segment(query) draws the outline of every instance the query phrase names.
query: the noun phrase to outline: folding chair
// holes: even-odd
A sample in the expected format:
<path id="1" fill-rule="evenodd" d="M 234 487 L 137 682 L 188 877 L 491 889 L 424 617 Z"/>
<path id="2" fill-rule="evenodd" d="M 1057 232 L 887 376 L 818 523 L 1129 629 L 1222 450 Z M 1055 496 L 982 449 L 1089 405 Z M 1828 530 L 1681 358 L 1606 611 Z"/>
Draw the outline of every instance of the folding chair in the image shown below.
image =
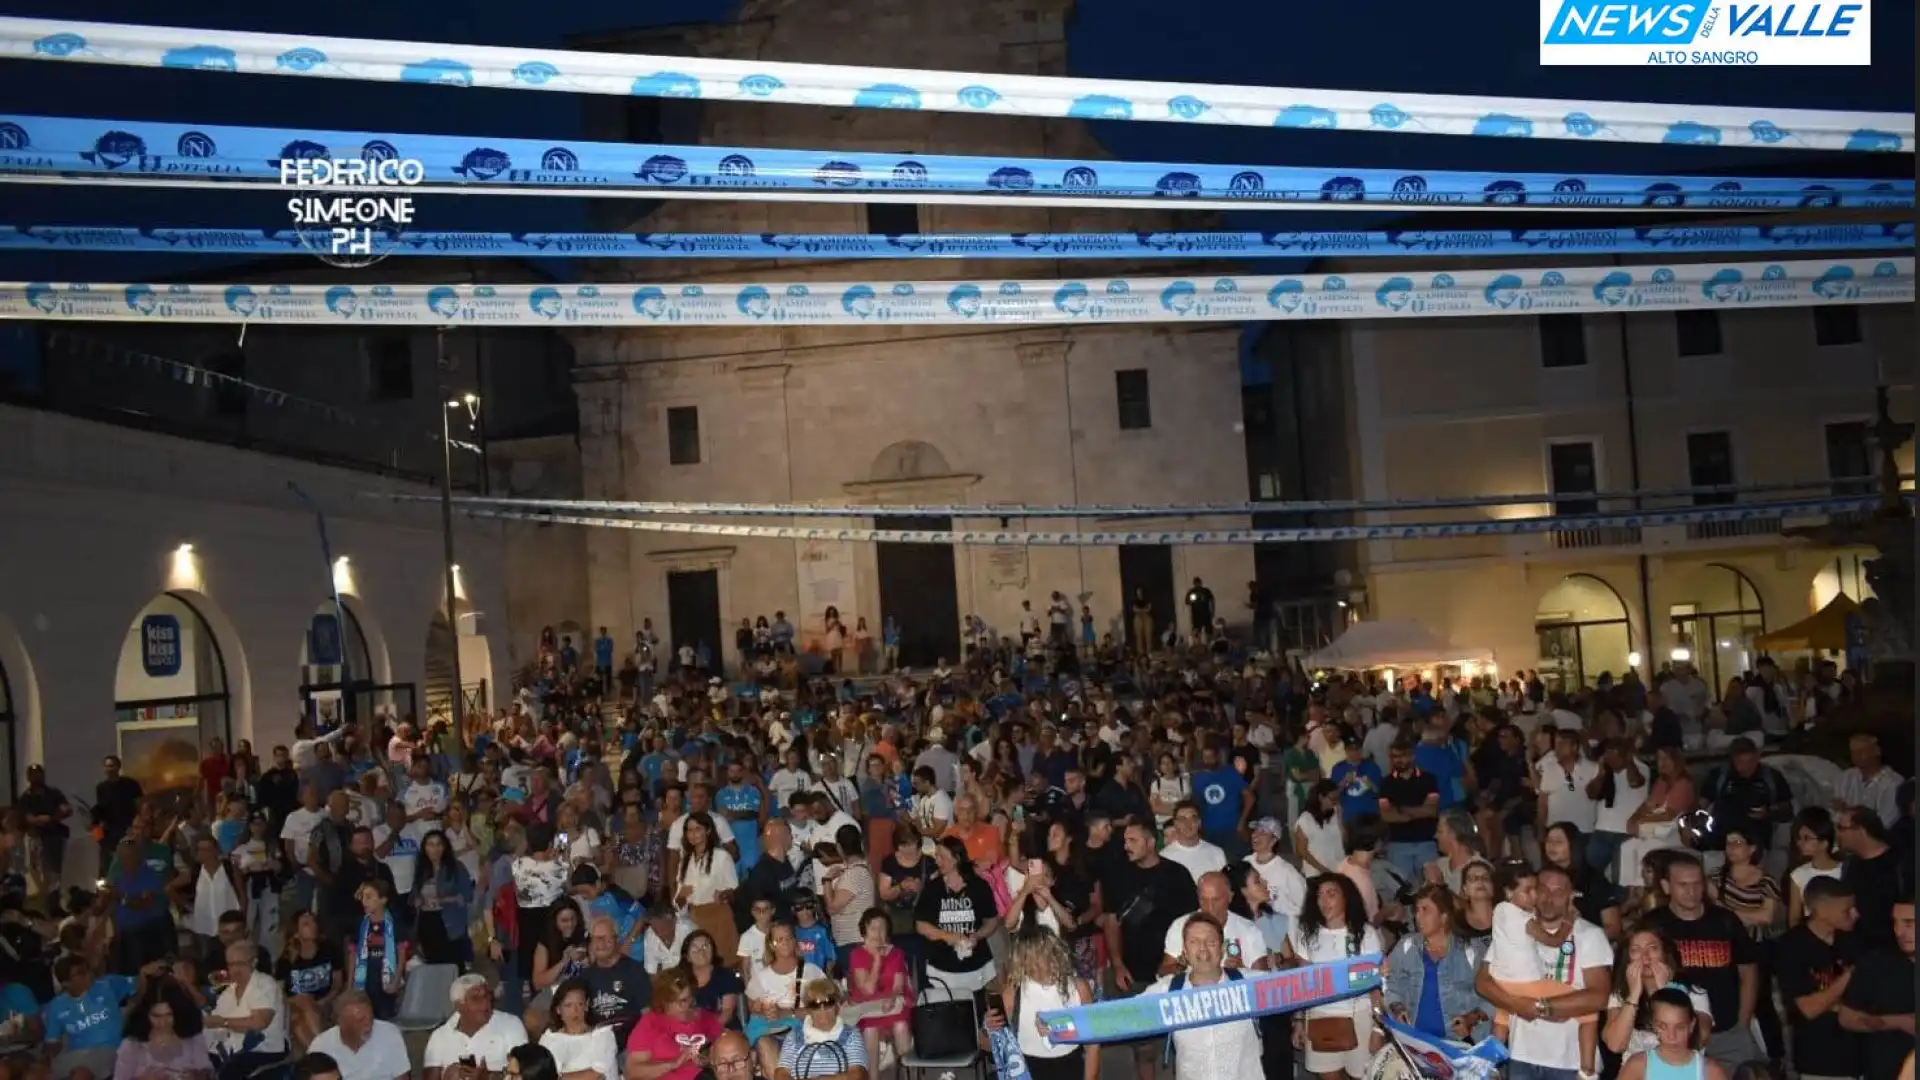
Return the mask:
<path id="1" fill-rule="evenodd" d="M 452 986 L 459 973 L 458 966 L 453 964 L 424 964 L 408 972 L 395 1025 L 403 1032 L 430 1031 L 438 1028 L 454 1013 L 450 995 Z"/>
<path id="2" fill-rule="evenodd" d="M 969 1071 L 979 1080 L 985 1080 L 987 1056 L 976 1046 L 961 1054 L 945 1057 L 925 1057 L 920 1052 L 916 1044 L 898 1063 L 903 1076 L 920 1077 L 929 1072 L 950 1074 L 965 1070 Z M 945 1002 L 961 999 L 936 978 L 925 988 L 918 993 L 915 1003 L 916 1008 L 937 991 Z M 972 1022 L 970 1031 L 980 1031 L 982 1023 L 974 995 L 968 994 L 965 999 Z"/>

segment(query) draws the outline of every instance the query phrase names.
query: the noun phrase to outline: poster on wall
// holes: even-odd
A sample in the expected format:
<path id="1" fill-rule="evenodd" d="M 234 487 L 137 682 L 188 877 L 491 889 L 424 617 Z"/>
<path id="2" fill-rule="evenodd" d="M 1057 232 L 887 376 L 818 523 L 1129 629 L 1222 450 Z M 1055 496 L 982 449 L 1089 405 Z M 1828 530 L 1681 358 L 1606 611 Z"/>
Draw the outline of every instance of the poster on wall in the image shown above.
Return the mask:
<path id="1" fill-rule="evenodd" d="M 189 717 L 176 719 L 145 719 L 117 724 L 118 748 L 124 774 L 138 781 L 149 796 L 192 792 L 199 781 L 199 720 Z"/>
<path id="2" fill-rule="evenodd" d="M 845 541 L 807 540 L 797 544 L 799 597 L 801 609 L 797 621 L 803 650 L 814 651 L 824 649 L 825 617 L 828 607 L 837 610 L 850 640 L 856 616 L 853 544 Z"/>
<path id="3" fill-rule="evenodd" d="M 142 664 L 145 675 L 154 678 L 165 678 L 179 675 L 182 665 L 181 626 L 177 617 L 171 614 L 151 614 L 144 617 L 141 622 Z"/>
<path id="4" fill-rule="evenodd" d="M 314 615 L 311 621 L 309 636 L 309 661 L 312 665 L 325 667 L 339 665 L 342 657 L 341 628 L 336 615 L 323 613 Z"/>

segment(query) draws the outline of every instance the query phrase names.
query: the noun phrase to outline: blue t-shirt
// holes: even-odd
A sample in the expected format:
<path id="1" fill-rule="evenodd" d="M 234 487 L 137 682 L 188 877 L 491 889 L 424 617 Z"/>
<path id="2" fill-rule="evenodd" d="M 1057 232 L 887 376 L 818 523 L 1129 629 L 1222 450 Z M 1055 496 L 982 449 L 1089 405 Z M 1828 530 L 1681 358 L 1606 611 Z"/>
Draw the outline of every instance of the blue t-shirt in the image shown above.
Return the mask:
<path id="1" fill-rule="evenodd" d="M 604 918 L 608 919 L 622 938 L 632 930 L 634 924 L 644 913 L 644 906 L 637 900 L 624 900 L 610 890 L 603 892 L 588 905 L 589 922 Z"/>
<path id="2" fill-rule="evenodd" d="M 1233 831 L 1239 823 L 1246 782 L 1231 766 L 1194 774 L 1190 783 L 1200 810 L 1202 832 L 1209 834 L 1221 834 Z"/>
<path id="3" fill-rule="evenodd" d="M 247 833 L 247 823 L 243 820 L 237 821 L 223 818 L 214 822 L 212 826 L 212 833 L 222 855 L 230 855 Z"/>
<path id="4" fill-rule="evenodd" d="M 116 929 L 123 931 L 143 926 L 169 916 L 168 902 L 164 894 L 165 879 L 148 862 L 140 862 L 129 872 L 122 871 L 113 878 L 113 885 L 121 899 L 116 905 L 113 914 Z M 126 903 L 130 898 L 145 902 L 142 907 L 134 907 Z"/>
<path id="5" fill-rule="evenodd" d="M 136 985 L 132 979 L 121 975 L 103 975 L 96 978 L 80 999 L 62 992 L 42 1010 L 47 1042 L 64 1040 L 65 1050 L 116 1048 L 123 1038 L 122 1003 L 133 994 Z"/>
<path id="6" fill-rule="evenodd" d="M 1453 743 L 1436 744 L 1423 740 L 1414 748 L 1414 762 L 1419 769 L 1435 779 L 1439 796 L 1439 809 L 1443 811 L 1464 801 L 1464 762 Z"/>
<path id="7" fill-rule="evenodd" d="M 646 779 L 650 792 L 657 795 L 661 792 L 663 775 L 668 759 L 666 753 L 652 752 L 643 756 L 638 764 L 639 769 Z"/>
<path id="8" fill-rule="evenodd" d="M 759 822 L 757 817 L 747 820 L 727 820 L 732 836 L 738 848 L 737 868 L 741 875 L 751 869 L 760 856 Z M 725 812 L 748 811 L 757 814 L 762 804 L 762 792 L 757 787 L 741 784 L 722 787 L 715 794 L 713 800 L 716 809 Z"/>
<path id="9" fill-rule="evenodd" d="M 1440 965 L 1423 946 L 1419 951 L 1423 961 L 1423 980 L 1417 1014 L 1414 1018 L 1414 1027 L 1421 1032 L 1442 1038 L 1452 1038 L 1442 1006 L 1438 969 Z"/>
<path id="10" fill-rule="evenodd" d="M 807 927 L 797 927 L 795 931 L 802 963 L 812 964 L 825 971 L 837 960 L 837 950 L 829 929 L 825 924 L 817 923 Z"/>
<path id="11" fill-rule="evenodd" d="M 1364 759 L 1357 765 L 1349 761 L 1339 762 L 1331 772 L 1330 779 L 1339 788 L 1342 819 L 1349 824 L 1363 815 L 1379 815 L 1380 784 L 1384 774 L 1371 759 Z"/>
<path id="12" fill-rule="evenodd" d="M 614 649 L 613 640 L 605 635 L 595 638 L 594 645 L 594 651 L 597 667 L 604 668 L 612 668 Z"/>

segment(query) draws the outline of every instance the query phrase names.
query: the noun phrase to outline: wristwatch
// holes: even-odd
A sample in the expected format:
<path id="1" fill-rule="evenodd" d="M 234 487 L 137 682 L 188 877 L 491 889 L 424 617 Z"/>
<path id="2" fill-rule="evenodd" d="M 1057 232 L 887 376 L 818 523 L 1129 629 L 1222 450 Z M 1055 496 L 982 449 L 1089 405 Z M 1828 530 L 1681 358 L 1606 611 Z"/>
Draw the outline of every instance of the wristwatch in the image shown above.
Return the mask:
<path id="1" fill-rule="evenodd" d="M 1553 1014 L 1553 1002 L 1549 999 L 1540 999 L 1535 1001 L 1535 1011 L 1536 1017 L 1540 1019 L 1551 1019 Z"/>

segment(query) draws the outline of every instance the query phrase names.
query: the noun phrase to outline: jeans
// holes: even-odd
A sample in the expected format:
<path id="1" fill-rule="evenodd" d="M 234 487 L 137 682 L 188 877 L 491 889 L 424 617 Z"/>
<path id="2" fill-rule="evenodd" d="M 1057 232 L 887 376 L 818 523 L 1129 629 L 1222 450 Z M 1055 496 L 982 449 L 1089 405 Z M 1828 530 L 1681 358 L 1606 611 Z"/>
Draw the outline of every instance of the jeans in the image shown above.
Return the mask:
<path id="1" fill-rule="evenodd" d="M 1424 866 L 1439 857 L 1435 841 L 1407 842 L 1388 841 L 1386 854 L 1388 863 L 1408 882 L 1416 888 L 1424 881 Z"/>
<path id="2" fill-rule="evenodd" d="M 1577 1070 L 1552 1068 L 1516 1061 L 1508 1061 L 1508 1080 L 1577 1080 L 1578 1074 Z"/>
<path id="3" fill-rule="evenodd" d="M 1587 836 L 1586 856 L 1589 867 L 1609 880 L 1624 886 L 1632 886 L 1638 882 L 1617 881 L 1616 866 L 1618 854 L 1622 845 L 1627 838 L 1625 834 L 1595 831 Z"/>

